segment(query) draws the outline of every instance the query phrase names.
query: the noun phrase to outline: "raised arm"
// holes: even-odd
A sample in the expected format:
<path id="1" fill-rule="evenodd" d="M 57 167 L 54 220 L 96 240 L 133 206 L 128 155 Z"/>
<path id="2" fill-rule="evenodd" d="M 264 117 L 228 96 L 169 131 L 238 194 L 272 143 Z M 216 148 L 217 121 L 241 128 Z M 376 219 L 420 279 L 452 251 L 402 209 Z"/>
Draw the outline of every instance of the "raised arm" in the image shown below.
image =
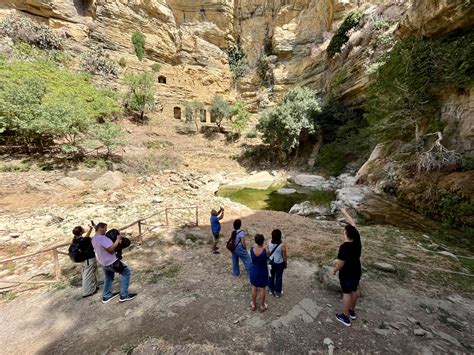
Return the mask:
<path id="1" fill-rule="evenodd" d="M 348 213 L 346 209 L 345 208 L 341 208 L 340 210 L 343 215 L 344 215 L 346 222 L 354 227 L 356 227 L 356 223 L 355 222 L 352 218 Z"/>
<path id="2" fill-rule="evenodd" d="M 86 234 L 85 237 L 90 237 L 91 233 L 93 229 L 93 227 L 91 226 L 89 226 L 89 229 Z"/>
<path id="3" fill-rule="evenodd" d="M 220 214 L 218 218 L 220 220 L 222 220 L 224 217 L 224 208 L 221 207 L 220 210 L 219 214 Z"/>

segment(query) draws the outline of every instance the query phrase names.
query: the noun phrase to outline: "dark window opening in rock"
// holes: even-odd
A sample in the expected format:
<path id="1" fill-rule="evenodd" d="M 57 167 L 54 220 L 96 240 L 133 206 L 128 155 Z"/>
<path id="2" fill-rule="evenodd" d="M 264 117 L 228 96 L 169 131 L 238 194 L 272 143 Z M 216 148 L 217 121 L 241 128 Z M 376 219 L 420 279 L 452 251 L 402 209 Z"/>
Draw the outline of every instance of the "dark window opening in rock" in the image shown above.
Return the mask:
<path id="1" fill-rule="evenodd" d="M 158 82 L 162 84 L 166 84 L 166 77 L 162 75 L 161 74 L 158 78 Z"/>
<path id="2" fill-rule="evenodd" d="M 174 118 L 177 119 L 181 119 L 181 108 L 179 107 L 174 107 Z"/>
<path id="3" fill-rule="evenodd" d="M 200 112 L 200 121 L 202 122 L 206 122 L 206 111 L 205 109 L 201 109 Z"/>
<path id="4" fill-rule="evenodd" d="M 217 119 L 217 113 L 213 111 L 211 111 L 210 116 L 210 122 L 212 123 L 216 123 Z"/>

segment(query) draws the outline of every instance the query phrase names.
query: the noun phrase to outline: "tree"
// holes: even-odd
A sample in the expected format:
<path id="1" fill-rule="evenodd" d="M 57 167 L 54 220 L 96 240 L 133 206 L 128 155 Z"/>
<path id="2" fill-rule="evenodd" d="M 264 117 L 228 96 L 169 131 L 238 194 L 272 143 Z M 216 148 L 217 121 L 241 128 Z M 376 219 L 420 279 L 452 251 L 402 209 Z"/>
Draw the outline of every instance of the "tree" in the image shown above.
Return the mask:
<path id="1" fill-rule="evenodd" d="M 125 77 L 125 82 L 128 86 L 129 90 L 125 98 L 125 102 L 127 106 L 131 109 L 135 111 L 141 112 L 140 116 L 140 120 L 144 120 L 143 119 L 145 111 L 154 111 L 155 100 L 154 95 L 155 93 L 153 76 L 150 73 L 146 72 L 141 74 L 135 73 L 127 74 Z"/>
<path id="2" fill-rule="evenodd" d="M 212 100 L 211 105 L 211 110 L 210 108 L 211 113 L 215 118 L 217 127 L 221 130 L 222 130 L 221 126 L 222 122 L 225 118 L 230 118 L 232 115 L 231 108 L 227 102 L 220 96 L 219 95 L 215 95 Z"/>
<path id="3" fill-rule="evenodd" d="M 107 121 L 101 124 L 96 124 L 93 126 L 91 128 L 90 140 L 91 146 L 96 146 L 93 148 L 99 148 L 101 145 L 106 148 L 106 159 L 109 159 L 114 149 L 120 146 L 125 145 L 124 136 L 124 131 L 122 127 L 115 123 L 110 121 Z"/>
<path id="4" fill-rule="evenodd" d="M 110 117 L 120 112 L 120 108 L 114 95 L 109 91 L 98 89 L 91 84 L 89 75 L 82 74 L 59 68 L 53 63 L 45 60 L 27 61 L 14 60 L 12 61 L 0 61 L 0 131 L 13 142 L 22 144 L 28 151 L 32 148 L 41 149 L 54 144 L 55 140 L 63 143 L 62 149 L 71 153 L 80 151 L 79 143 L 84 137 L 90 125 L 99 118 Z"/>
<path id="5" fill-rule="evenodd" d="M 233 129 L 240 135 L 247 125 L 250 119 L 250 114 L 247 110 L 245 103 L 243 101 L 239 101 L 234 105 L 232 106 L 231 110 L 231 114 L 233 118 L 232 123 Z"/>
<path id="6" fill-rule="evenodd" d="M 308 88 L 303 87 L 291 89 L 287 92 L 280 104 L 264 112 L 260 117 L 256 128 L 263 133 L 263 141 L 278 149 L 286 153 L 291 153 L 294 149 L 298 148 L 303 137 L 310 135 L 314 135 L 318 129 L 313 122 L 312 117 L 321 110 L 319 103 L 315 96 L 314 92 Z"/>
<path id="7" fill-rule="evenodd" d="M 145 36 L 140 32 L 137 31 L 132 34 L 131 40 L 134 47 L 137 58 L 141 61 L 142 61 L 145 50 Z"/>

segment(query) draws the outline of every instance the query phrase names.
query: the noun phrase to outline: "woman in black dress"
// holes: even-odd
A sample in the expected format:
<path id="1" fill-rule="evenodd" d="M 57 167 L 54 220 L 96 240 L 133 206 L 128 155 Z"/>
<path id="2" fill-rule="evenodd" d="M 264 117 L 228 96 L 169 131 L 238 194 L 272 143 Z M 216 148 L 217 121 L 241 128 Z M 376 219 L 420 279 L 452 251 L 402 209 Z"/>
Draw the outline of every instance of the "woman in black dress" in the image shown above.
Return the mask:
<path id="1" fill-rule="evenodd" d="M 339 278 L 343 295 L 343 313 L 336 314 L 336 319 L 343 324 L 347 326 L 351 326 L 351 321 L 356 319 L 355 309 L 358 297 L 357 290 L 361 276 L 361 267 L 360 258 L 362 249 L 360 236 L 354 221 L 344 208 L 340 210 L 346 219 L 347 223 L 344 230 L 345 242 L 340 246 L 334 271 L 334 275 L 339 271 Z"/>

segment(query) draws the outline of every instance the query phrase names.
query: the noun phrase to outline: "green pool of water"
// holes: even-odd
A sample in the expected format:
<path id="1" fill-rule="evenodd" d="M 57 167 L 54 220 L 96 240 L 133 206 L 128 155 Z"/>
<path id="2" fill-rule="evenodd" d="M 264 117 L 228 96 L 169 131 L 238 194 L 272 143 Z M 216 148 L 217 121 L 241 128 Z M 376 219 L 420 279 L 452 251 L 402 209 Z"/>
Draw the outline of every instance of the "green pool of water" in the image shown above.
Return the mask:
<path id="1" fill-rule="evenodd" d="M 218 196 L 226 197 L 232 200 L 255 210 L 271 210 L 288 212 L 293 205 L 306 201 L 311 201 L 316 205 L 327 204 L 335 199 L 335 191 L 327 191 L 315 190 L 311 191 L 298 188 L 296 193 L 283 195 L 277 193 L 277 190 L 283 187 L 283 185 L 275 185 L 265 190 L 249 188 L 231 187 L 223 187 L 218 191 Z M 284 186 L 287 187 L 294 187 L 292 186 Z"/>

